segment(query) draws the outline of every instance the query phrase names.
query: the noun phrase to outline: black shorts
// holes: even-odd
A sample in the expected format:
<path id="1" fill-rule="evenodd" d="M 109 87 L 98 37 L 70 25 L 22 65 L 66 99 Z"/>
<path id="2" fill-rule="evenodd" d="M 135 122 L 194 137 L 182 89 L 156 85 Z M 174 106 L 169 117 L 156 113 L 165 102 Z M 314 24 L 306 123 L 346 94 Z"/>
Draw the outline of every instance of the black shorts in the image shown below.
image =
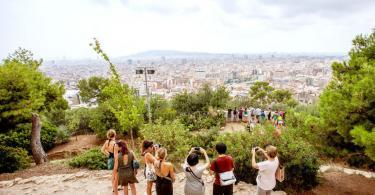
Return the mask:
<path id="1" fill-rule="evenodd" d="M 233 195 L 233 184 L 231 185 L 226 186 L 222 186 L 214 184 L 213 185 L 213 195 Z"/>

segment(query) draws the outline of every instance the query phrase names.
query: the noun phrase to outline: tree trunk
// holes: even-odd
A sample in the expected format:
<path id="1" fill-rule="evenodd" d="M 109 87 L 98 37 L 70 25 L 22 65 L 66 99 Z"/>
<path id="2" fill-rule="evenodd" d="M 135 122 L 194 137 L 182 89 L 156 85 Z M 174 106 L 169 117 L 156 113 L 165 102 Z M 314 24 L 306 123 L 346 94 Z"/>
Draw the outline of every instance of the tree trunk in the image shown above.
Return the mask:
<path id="1" fill-rule="evenodd" d="M 32 125 L 31 144 L 32 154 L 36 164 L 38 165 L 48 161 L 47 155 L 43 149 L 41 142 L 40 136 L 41 128 L 40 118 L 38 114 L 34 113 L 32 113 Z"/>

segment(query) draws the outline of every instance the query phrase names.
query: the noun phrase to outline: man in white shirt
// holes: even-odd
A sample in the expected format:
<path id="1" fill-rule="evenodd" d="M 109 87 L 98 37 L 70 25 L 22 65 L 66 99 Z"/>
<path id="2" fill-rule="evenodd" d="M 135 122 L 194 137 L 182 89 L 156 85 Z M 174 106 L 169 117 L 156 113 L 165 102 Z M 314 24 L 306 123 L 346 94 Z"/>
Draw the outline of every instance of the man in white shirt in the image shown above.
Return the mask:
<path id="1" fill-rule="evenodd" d="M 277 156 L 277 148 L 274 146 L 270 145 L 266 147 L 266 151 L 258 147 L 253 148 L 252 151 L 252 167 L 256 169 L 259 169 L 258 175 L 256 179 L 257 185 L 257 191 L 256 195 L 270 195 L 272 190 L 276 185 L 276 171 L 279 165 L 279 162 Z M 267 160 L 262 162 L 256 163 L 255 158 L 256 152 L 257 150 L 261 151 L 265 156 Z"/>

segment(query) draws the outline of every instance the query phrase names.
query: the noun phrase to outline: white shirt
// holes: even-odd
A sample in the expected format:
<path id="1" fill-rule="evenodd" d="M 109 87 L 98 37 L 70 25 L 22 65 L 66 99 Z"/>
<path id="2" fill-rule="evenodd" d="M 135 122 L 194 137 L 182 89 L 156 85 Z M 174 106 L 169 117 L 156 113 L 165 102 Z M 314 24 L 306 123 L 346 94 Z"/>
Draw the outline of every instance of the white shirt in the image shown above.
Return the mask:
<path id="1" fill-rule="evenodd" d="M 276 179 L 275 174 L 279 164 L 278 158 L 276 157 L 275 159 L 271 161 L 269 160 L 257 163 L 259 170 L 258 175 L 256 179 L 257 184 L 261 189 L 266 190 L 272 190 L 276 185 Z"/>

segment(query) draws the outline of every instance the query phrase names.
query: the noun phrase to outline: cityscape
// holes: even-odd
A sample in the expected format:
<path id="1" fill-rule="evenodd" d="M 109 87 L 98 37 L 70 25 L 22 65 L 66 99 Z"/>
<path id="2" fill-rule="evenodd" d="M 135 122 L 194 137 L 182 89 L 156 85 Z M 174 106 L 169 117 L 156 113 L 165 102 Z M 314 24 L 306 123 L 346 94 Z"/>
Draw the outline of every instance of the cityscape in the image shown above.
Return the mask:
<path id="1" fill-rule="evenodd" d="M 145 79 L 143 74 L 136 74 L 136 70 L 142 67 L 148 67 L 153 70 L 155 70 L 155 74 L 147 75 L 148 79 L 148 87 L 152 95 L 159 95 L 167 99 L 169 99 L 175 95 L 184 91 L 193 92 L 207 82 L 213 88 L 224 85 L 230 93 L 230 97 L 239 97 L 248 96 L 248 92 L 252 84 L 256 81 L 265 81 L 269 82 L 271 86 L 277 89 L 287 89 L 291 91 L 295 99 L 303 104 L 311 104 L 315 102 L 324 88 L 328 83 L 331 77 L 331 66 L 333 62 L 345 61 L 346 56 L 342 55 L 312 54 L 281 54 L 277 53 L 255 54 L 224 54 L 196 53 L 169 51 L 151 51 L 125 57 L 113 58 L 115 63 L 121 76 L 121 80 L 137 90 L 141 96 L 146 95 L 145 84 Z M 57 61 L 48 61 L 39 69 L 56 81 L 63 82 L 66 88 L 66 96 L 71 106 L 81 103 L 76 99 L 79 93 L 77 85 L 78 81 L 82 79 L 86 79 L 92 76 L 108 77 L 108 66 L 104 61 L 96 60 L 77 60 L 75 61 L 63 60 Z"/>

